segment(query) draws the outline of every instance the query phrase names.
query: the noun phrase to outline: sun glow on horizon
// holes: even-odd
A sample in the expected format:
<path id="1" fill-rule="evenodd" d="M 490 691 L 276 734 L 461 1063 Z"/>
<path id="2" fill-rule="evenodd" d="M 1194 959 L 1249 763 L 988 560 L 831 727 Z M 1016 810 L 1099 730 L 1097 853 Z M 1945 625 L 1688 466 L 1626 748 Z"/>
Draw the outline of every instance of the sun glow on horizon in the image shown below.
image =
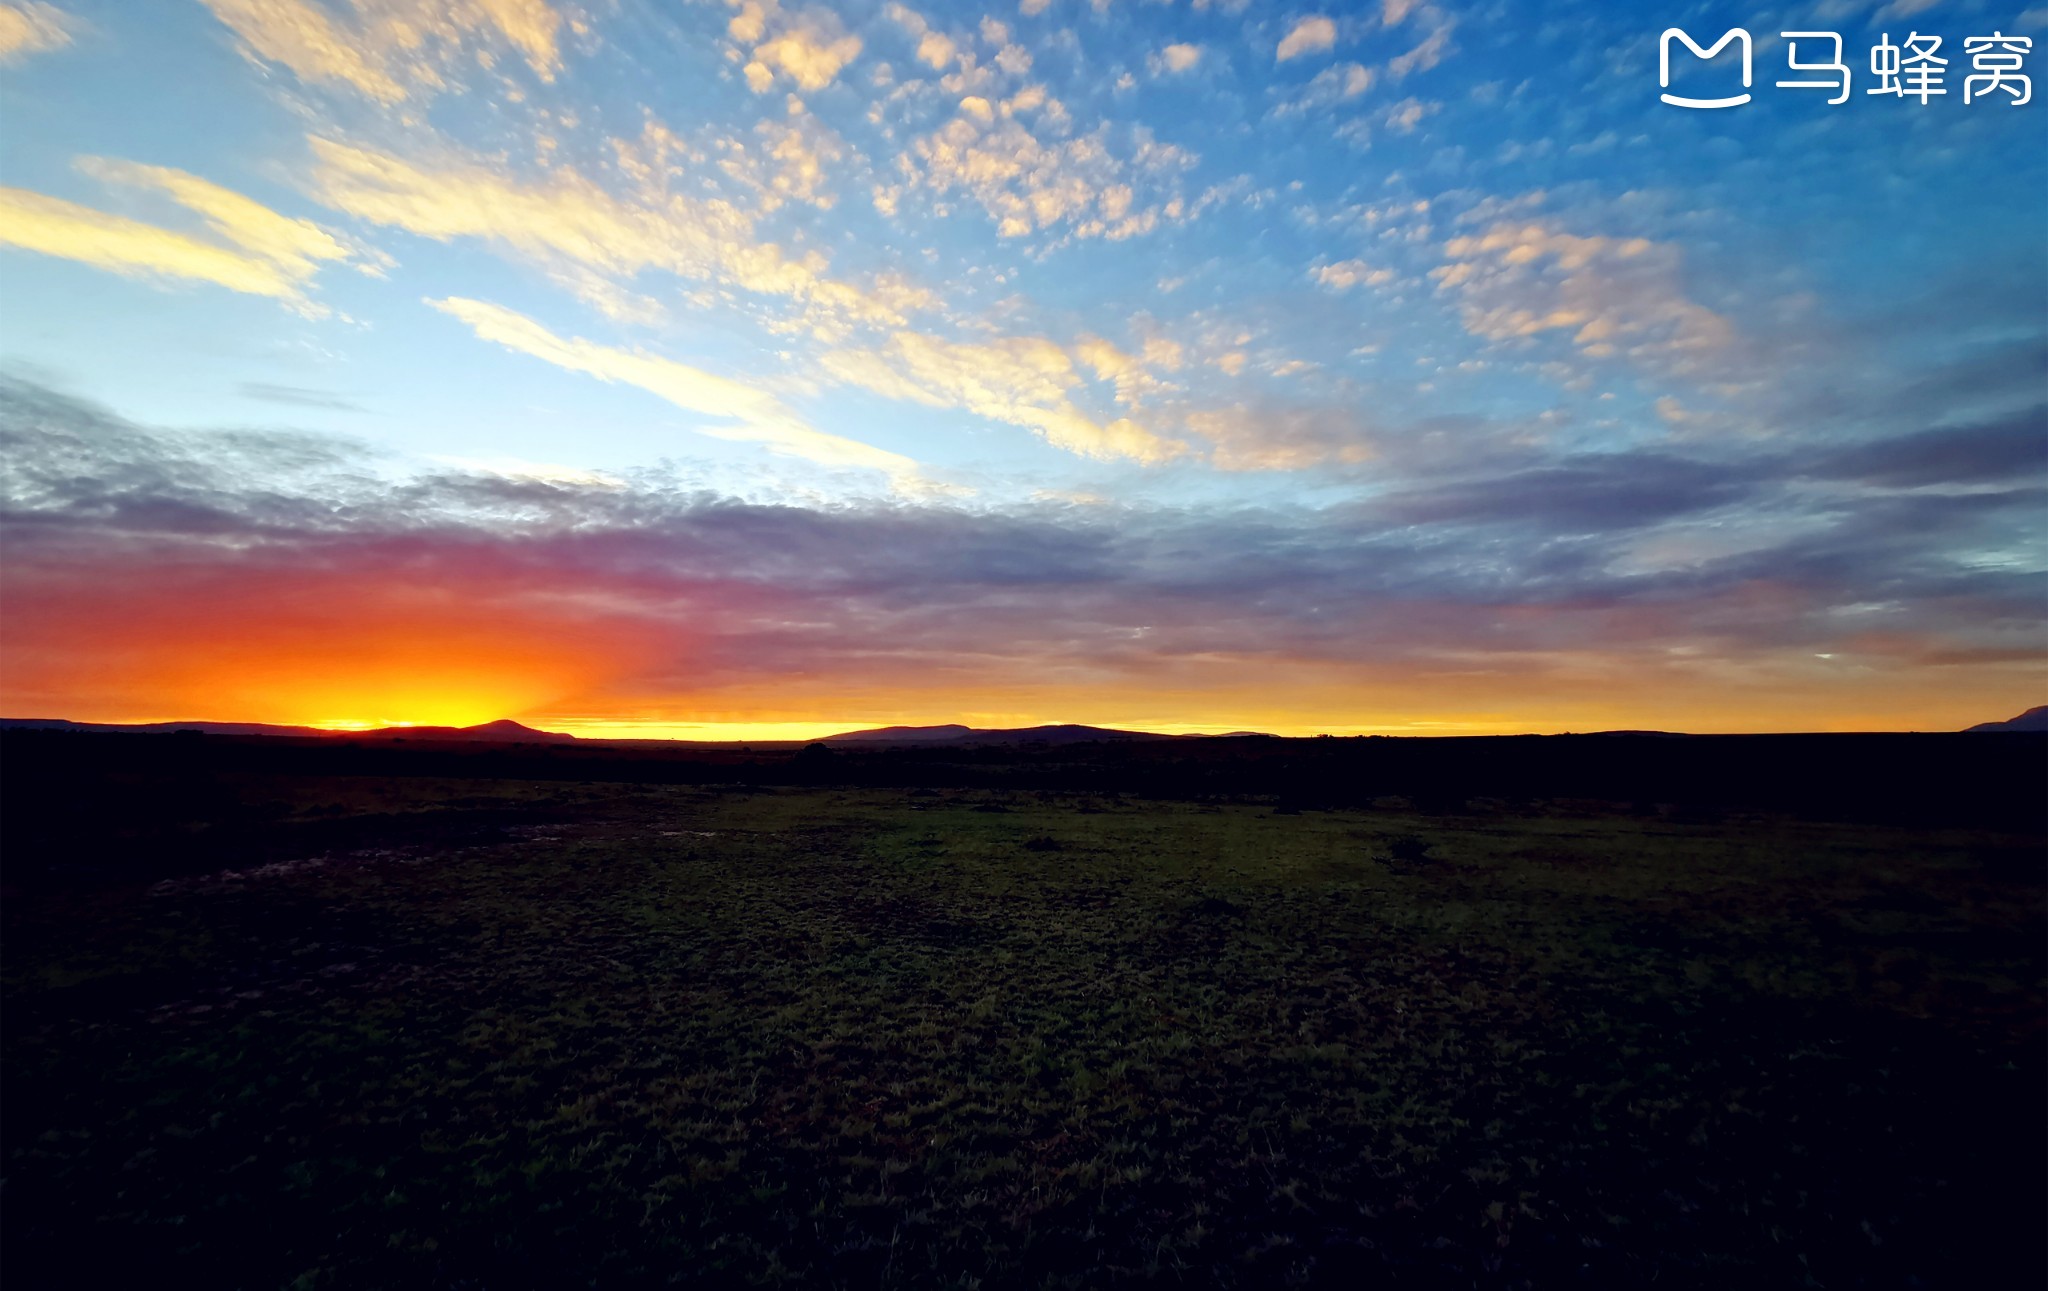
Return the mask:
<path id="1" fill-rule="evenodd" d="M 159 6 L 41 0 L 26 9 L 93 15 L 4 57 L 8 110 L 53 127 L 10 133 L 0 199 L 0 414 L 0 714 L 91 722 L 257 722 L 339 732 L 512 721 L 598 740 L 801 741 L 889 725 L 1090 726 L 1171 734 L 1474 735 L 1639 729 L 1697 732 L 1959 730 L 2048 700 L 2048 535 L 2042 527 L 2042 105 L 1858 103 L 1855 112 L 1793 89 L 1724 115 L 1658 103 L 1653 26 L 1618 0 L 1574 7 L 1568 41 L 1545 14 L 1393 0 L 1309 17 L 1235 4 L 1008 4 L 1001 19 L 895 0 L 623 6 L 543 0 L 242 0 Z M 1829 183 L 1756 184 L 1809 164 L 1825 129 Z"/>

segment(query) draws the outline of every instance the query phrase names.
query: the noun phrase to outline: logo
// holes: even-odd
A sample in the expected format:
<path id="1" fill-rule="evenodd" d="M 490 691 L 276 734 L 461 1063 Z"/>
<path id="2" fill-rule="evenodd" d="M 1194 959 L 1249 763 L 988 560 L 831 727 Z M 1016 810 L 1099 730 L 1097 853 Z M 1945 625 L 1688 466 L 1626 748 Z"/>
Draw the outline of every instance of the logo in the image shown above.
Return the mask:
<path id="1" fill-rule="evenodd" d="M 1917 99 L 1922 106 L 1950 92 L 1945 82 L 1950 60 L 1939 55 L 1944 37 L 1909 31 L 1902 46 L 1893 44 L 1887 31 L 1870 50 L 1869 70 L 1876 83 L 1865 94 Z M 1990 98 L 2016 108 L 2032 101 L 2031 79 L 2023 70 L 2032 46 L 2031 38 L 1995 31 L 1989 36 L 1969 37 L 1962 42 L 1973 73 L 1964 79 L 1962 101 L 1967 105 Z M 1788 70 L 1808 77 L 1774 81 L 1780 89 L 1829 91 L 1826 103 L 1836 107 L 1851 101 L 1854 72 L 1846 59 L 1843 38 L 1836 32 L 1795 31 L 1779 33 L 1786 43 Z M 1659 43 L 1661 102 L 1689 109 L 1722 109 L 1750 103 L 1751 93 L 1715 98 L 1693 98 L 1670 93 L 1672 42 L 1680 42 L 1696 57 L 1709 63 L 1732 43 L 1739 43 L 1742 55 L 1742 85 L 1746 92 L 1753 82 L 1753 48 L 1751 34 L 1744 28 L 1731 28 L 1705 48 L 1675 26 L 1662 32 Z M 1801 61 L 1801 41 L 1811 53 L 1815 42 L 1827 41 L 1825 61 Z"/>
<path id="2" fill-rule="evenodd" d="M 1710 61 L 1732 42 L 1739 42 L 1742 54 L 1742 83 L 1746 91 L 1752 85 L 1752 45 L 1750 36 L 1746 29 L 1738 28 L 1728 30 L 1711 47 L 1703 48 L 1681 29 L 1675 27 L 1664 30 L 1660 39 L 1660 85 L 1668 90 L 1671 81 L 1670 64 L 1671 46 L 1674 38 L 1682 43 L 1697 57 L 1704 61 Z M 1662 102 L 1675 106 L 1698 109 L 1715 109 L 1733 107 L 1748 103 L 1752 97 L 1749 93 L 1717 99 L 1699 99 L 1683 97 L 1666 92 L 1661 95 Z"/>

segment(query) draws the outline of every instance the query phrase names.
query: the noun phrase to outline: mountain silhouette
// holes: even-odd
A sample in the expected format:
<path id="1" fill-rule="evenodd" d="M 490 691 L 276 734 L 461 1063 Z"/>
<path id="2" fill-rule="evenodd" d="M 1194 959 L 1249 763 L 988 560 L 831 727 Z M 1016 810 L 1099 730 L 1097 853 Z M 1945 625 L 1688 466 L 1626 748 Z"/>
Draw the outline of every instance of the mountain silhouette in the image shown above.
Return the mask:
<path id="1" fill-rule="evenodd" d="M 2029 709 L 2018 716 L 2004 721 L 1982 723 L 1966 728 L 1966 733 L 1989 732 L 2048 732 L 2048 705 L 2041 705 Z"/>
<path id="2" fill-rule="evenodd" d="M 569 742 L 577 738 L 567 734 L 537 730 L 506 718 L 470 727 L 424 726 L 401 726 L 357 731 L 256 723 L 194 721 L 130 724 L 76 722 L 65 719 L 0 719 L 0 728 L 74 731 L 88 733 L 171 734 L 190 733 L 231 736 L 271 736 L 329 738 L 373 738 L 484 742 Z"/>
<path id="3" fill-rule="evenodd" d="M 341 733 L 360 738 L 392 738 L 484 742 L 572 742 L 576 737 L 568 734 L 538 730 L 509 719 L 501 719 L 486 723 L 467 727 L 427 726 L 399 726 L 366 731 Z"/>
<path id="4" fill-rule="evenodd" d="M 984 729 L 955 724 L 932 726 L 900 726 L 848 732 L 825 737 L 823 743 L 918 744 L 978 742 L 995 743 L 1076 743 L 1112 740 L 1151 740 L 1176 738 L 1167 735 L 1070 724 L 1059 724 L 1020 728 Z"/>
<path id="5" fill-rule="evenodd" d="M 180 721 L 133 724 L 81 722 L 63 719 L 0 718 L 0 728 L 71 731 L 89 733 L 168 734 L 190 732 L 213 735 L 313 737 L 332 735 L 336 732 L 320 728 L 260 723 L 199 721 Z"/>

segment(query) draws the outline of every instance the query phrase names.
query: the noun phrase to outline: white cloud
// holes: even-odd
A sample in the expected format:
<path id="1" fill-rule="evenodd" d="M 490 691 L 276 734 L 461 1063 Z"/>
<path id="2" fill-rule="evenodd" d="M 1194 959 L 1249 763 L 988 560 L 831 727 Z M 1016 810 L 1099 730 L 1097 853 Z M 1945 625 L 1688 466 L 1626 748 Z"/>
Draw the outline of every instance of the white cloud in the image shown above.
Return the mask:
<path id="1" fill-rule="evenodd" d="M 1285 62 L 1297 57 L 1327 50 L 1334 46 L 1337 33 L 1336 24 L 1326 16 L 1311 16 L 1298 20 L 1279 43 L 1276 52 L 1276 62 Z"/>
<path id="2" fill-rule="evenodd" d="M 604 346 L 584 339 L 559 337 L 530 318 L 495 304 L 462 298 L 444 298 L 426 303 L 466 324 L 481 339 L 600 380 L 639 387 L 683 409 L 730 423 L 697 427 L 702 433 L 724 439 L 761 443 L 771 451 L 835 467 L 852 467 L 882 471 L 911 492 L 927 488 L 918 464 L 910 458 L 810 427 L 771 393 L 692 366 L 641 351 Z"/>
<path id="3" fill-rule="evenodd" d="M 1391 1 L 1386 8 L 1387 26 L 1391 26 L 1413 14 L 1418 26 L 1427 27 L 1426 33 L 1418 44 L 1387 63 L 1386 70 L 1391 79 L 1398 81 L 1417 71 L 1426 71 L 1438 65 L 1451 51 L 1451 37 L 1457 21 L 1433 4 L 1411 0 L 1398 6 Z"/>
<path id="4" fill-rule="evenodd" d="M 1371 70 L 1356 62 L 1346 62 L 1332 65 L 1318 73 L 1299 93 L 1277 105 L 1272 112 L 1275 117 L 1284 117 L 1349 102 L 1364 94 L 1372 85 L 1374 77 Z"/>
<path id="5" fill-rule="evenodd" d="M 1399 134 L 1413 134 L 1424 118 L 1437 110 L 1437 105 L 1410 97 L 1390 106 L 1382 118 L 1388 128 Z"/>
<path id="6" fill-rule="evenodd" d="M 1318 267 L 1310 275 L 1321 285 L 1343 291 L 1359 286 L 1381 286 L 1393 282 L 1396 276 L 1391 270 L 1371 266 L 1361 260 L 1350 259 Z"/>
<path id="7" fill-rule="evenodd" d="M 1187 43 L 1175 43 L 1166 46 L 1153 56 L 1151 64 L 1156 75 L 1161 72 L 1173 74 L 1183 73 L 1192 69 L 1201 61 L 1204 52 L 1201 46 Z"/>
<path id="8" fill-rule="evenodd" d="M 998 235 L 1006 239 L 1059 230 L 1073 237 L 1119 240 L 1150 232 L 1163 220 L 1189 219 L 1193 207 L 1180 195 L 1175 181 L 1197 158 L 1174 145 L 1158 143 L 1143 127 L 1134 128 L 1127 156 L 1112 151 L 1107 123 L 1087 135 L 1045 139 L 1025 123 L 1024 114 L 1037 112 L 1043 122 L 1056 106 L 1039 87 L 1031 87 L 985 113 L 986 100 L 978 100 L 941 128 L 917 139 L 896 159 L 906 181 L 941 195 L 963 190 L 996 221 Z M 890 189 L 883 201 L 893 205 L 902 194 Z"/>

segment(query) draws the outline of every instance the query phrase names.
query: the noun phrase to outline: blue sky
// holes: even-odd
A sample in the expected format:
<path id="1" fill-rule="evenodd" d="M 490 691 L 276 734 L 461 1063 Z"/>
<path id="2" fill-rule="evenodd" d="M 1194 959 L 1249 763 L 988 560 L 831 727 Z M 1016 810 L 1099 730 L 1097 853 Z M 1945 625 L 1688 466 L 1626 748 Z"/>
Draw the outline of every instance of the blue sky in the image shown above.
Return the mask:
<path id="1" fill-rule="evenodd" d="M 71 1 L 0 6 L 1 336 L 21 450 L 70 465 L 18 468 L 13 504 L 113 545 L 140 539 L 53 482 L 122 474 L 92 456 L 91 421 L 129 426 L 163 481 L 214 470 L 213 505 L 248 522 L 250 499 L 294 491 L 371 526 L 467 525 L 492 542 L 536 543 L 600 523 L 658 544 L 690 497 L 806 523 L 802 514 L 1093 536 L 1115 569 L 1078 582 L 1051 557 L 933 592 L 925 553 L 890 563 L 891 592 L 954 622 L 1000 588 L 1033 623 L 1059 622 L 1092 596 L 1162 607 L 1144 624 L 1093 613 L 1038 642 L 947 640 L 947 660 L 984 659 L 997 715 L 1309 729 L 1519 729 L 1596 722 L 1648 697 L 1697 726 L 1727 687 L 1732 726 L 1937 724 L 2041 698 L 2041 460 L 2048 116 L 2000 90 L 1963 103 L 1967 37 L 2048 33 L 2048 9 L 1925 0 L 1776 7 L 1388 2 L 1361 6 L 1057 0 L 977 6 L 226 0 L 142 6 Z M 663 629 L 674 598 L 634 603 L 652 652 L 535 693 L 529 712 L 658 728 L 956 716 L 973 684 L 921 685 L 916 661 L 849 643 L 903 628 L 871 601 L 877 570 L 821 592 L 768 569 L 732 576 L 801 601 L 810 617 Z M 1709 42 L 1734 25 L 1754 36 L 1753 102 L 1718 112 L 1659 103 L 1658 34 L 1669 25 Z M 1869 94 L 1871 44 L 1939 34 L 1949 93 L 1928 103 Z M 1786 88 L 1786 30 L 1841 34 L 1851 94 Z M 719 638 L 716 703 L 657 664 L 664 631 Z M 347 464 L 311 480 L 222 444 L 317 442 Z M 748 669 L 765 632 L 788 649 L 814 693 Z M 1706 94 L 1740 76 L 1732 51 L 1679 77 Z M 482 507 L 475 489 L 546 489 L 546 518 L 509 502 Z M 58 681 L 30 681 L 9 702 L 76 705 Z M 1422 675 L 1468 677 L 1427 704 L 1413 698 Z M 1251 534 L 1260 569 L 1217 578 Z M 61 612 L 16 658 L 59 649 Z M 1270 702 L 1243 691 L 1245 669 L 1280 679 Z M 1339 648 L 1315 624 L 1335 616 L 1358 630 Z M 295 712 L 286 685 L 245 707 Z M 310 560 L 304 533 L 275 548 L 278 561 Z M 113 708 L 151 709 L 146 676 Z"/>

